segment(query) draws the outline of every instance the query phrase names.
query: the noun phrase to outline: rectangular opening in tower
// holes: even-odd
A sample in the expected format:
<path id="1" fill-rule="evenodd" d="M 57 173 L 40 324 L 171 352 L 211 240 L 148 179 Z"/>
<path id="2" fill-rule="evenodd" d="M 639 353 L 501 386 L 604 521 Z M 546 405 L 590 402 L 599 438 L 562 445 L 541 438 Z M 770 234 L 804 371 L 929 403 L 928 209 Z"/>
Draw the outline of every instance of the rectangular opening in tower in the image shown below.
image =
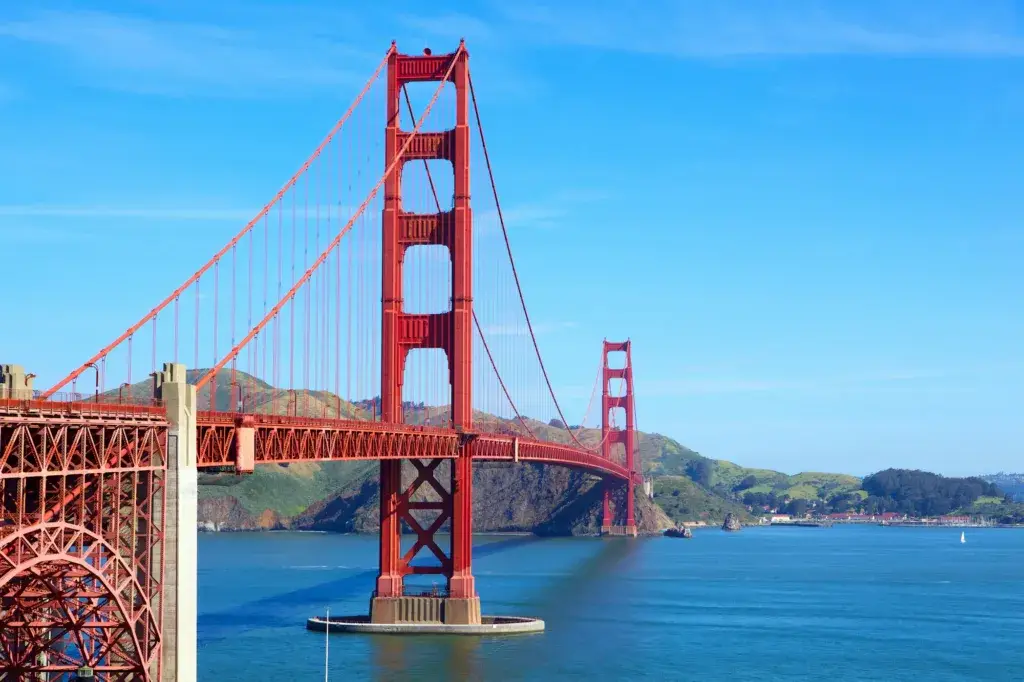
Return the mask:
<path id="1" fill-rule="evenodd" d="M 626 413 L 624 407 L 611 407 L 609 410 L 608 420 L 609 418 L 609 424 L 620 430 L 624 430 L 626 427 Z"/>
<path id="2" fill-rule="evenodd" d="M 447 354 L 440 348 L 411 349 L 406 361 L 402 394 L 404 423 L 445 427 L 450 426 L 451 412 L 451 389 Z"/>
<path id="3" fill-rule="evenodd" d="M 399 127 L 405 131 L 413 131 L 416 122 L 423 114 L 441 83 L 434 81 L 417 81 L 403 84 L 399 96 Z M 456 118 L 456 89 L 453 83 L 445 82 L 431 109 L 424 119 L 419 131 L 427 133 L 447 131 L 454 127 Z"/>
<path id="4" fill-rule="evenodd" d="M 418 159 L 405 162 L 402 168 L 401 206 L 404 211 L 419 214 L 433 214 L 452 210 L 454 203 L 454 170 L 451 162 L 446 159 Z"/>
<path id="5" fill-rule="evenodd" d="M 413 314 L 439 314 L 451 311 L 452 267 L 450 253 L 447 247 L 432 245 L 411 247 L 406 251 L 403 267 L 403 312 Z"/>
<path id="6" fill-rule="evenodd" d="M 623 351 L 609 351 L 607 354 L 607 359 L 608 367 L 614 369 L 623 369 L 626 365 L 626 353 Z"/>

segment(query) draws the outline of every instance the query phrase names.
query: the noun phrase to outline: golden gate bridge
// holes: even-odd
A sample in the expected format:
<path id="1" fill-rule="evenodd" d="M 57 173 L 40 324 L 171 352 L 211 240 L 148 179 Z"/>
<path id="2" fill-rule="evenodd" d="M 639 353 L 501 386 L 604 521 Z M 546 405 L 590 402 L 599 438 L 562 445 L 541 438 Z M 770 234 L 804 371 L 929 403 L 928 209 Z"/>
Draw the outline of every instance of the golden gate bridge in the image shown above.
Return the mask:
<path id="1" fill-rule="evenodd" d="M 35 376 L 16 364 L 0 368 L 0 679 L 190 680 L 196 676 L 196 500 L 199 469 L 252 473 L 255 466 L 310 461 L 378 460 L 380 469 L 380 556 L 368 620 L 386 624 L 421 619 L 456 625 L 480 624 L 482 615 L 472 568 L 473 466 L 479 461 L 544 463 L 581 469 L 603 478 L 602 533 L 635 536 L 634 487 L 641 483 L 630 342 L 604 342 L 587 413 L 600 409 L 600 437 L 566 419 L 540 351 L 513 254 L 464 45 L 451 54 L 400 55 L 394 43 L 354 101 L 313 153 L 265 207 L 215 255 L 125 332 L 46 390 L 35 391 Z M 411 584 L 418 575 L 442 576 L 446 583 L 426 617 L 411 603 Z M 417 113 L 412 97 L 425 84 L 430 95 Z M 487 188 L 471 208 L 471 183 Z"/>

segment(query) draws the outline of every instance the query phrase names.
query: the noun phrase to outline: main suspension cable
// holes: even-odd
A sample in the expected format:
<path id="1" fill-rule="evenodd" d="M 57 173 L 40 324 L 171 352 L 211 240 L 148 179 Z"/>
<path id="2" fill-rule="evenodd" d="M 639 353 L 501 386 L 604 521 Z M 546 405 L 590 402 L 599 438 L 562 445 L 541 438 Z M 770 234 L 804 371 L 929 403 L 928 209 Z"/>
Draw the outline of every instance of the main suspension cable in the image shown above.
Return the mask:
<path id="1" fill-rule="evenodd" d="M 518 420 L 530 437 L 536 439 L 536 437 L 519 411 L 507 388 L 505 383 L 500 373 L 485 337 L 475 309 L 472 311 L 474 324 L 488 358 L 503 392 Z M 442 212 L 435 184 L 433 180 L 427 159 L 423 159 L 423 165 L 438 214 Z M 402 90 L 409 114 L 412 120 L 416 120 L 413 110 L 411 100 L 407 88 L 403 87 Z"/>
<path id="2" fill-rule="evenodd" d="M 585 450 L 591 450 L 581 443 L 572 430 L 568 428 L 568 424 L 554 391 L 540 352 L 539 347 L 529 314 L 525 303 L 525 299 L 515 264 L 497 190 L 492 166 L 487 148 L 476 96 L 471 74 L 468 74 L 468 80 L 475 118 L 493 194 L 497 212 L 510 262 L 511 269 L 533 346 L 546 384 L 557 412 L 566 430 L 576 445 Z"/>

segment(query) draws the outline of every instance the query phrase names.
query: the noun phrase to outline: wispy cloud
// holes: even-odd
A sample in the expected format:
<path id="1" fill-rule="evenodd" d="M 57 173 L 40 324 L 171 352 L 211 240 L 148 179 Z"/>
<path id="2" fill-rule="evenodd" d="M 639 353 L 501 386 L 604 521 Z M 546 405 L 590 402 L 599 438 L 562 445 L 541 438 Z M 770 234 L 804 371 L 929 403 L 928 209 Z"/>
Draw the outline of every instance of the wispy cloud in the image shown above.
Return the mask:
<path id="1" fill-rule="evenodd" d="M 596 190 L 580 188 L 563 190 L 539 202 L 515 205 L 503 209 L 502 214 L 506 227 L 510 230 L 530 228 L 541 229 L 560 228 L 566 225 L 583 204 L 600 201 L 608 195 Z M 492 208 L 475 211 L 475 219 L 478 229 L 499 228 L 499 219 L 497 211 Z"/>
<path id="2" fill-rule="evenodd" d="M 529 330 L 524 322 L 520 324 L 503 324 L 483 325 L 482 328 L 485 337 L 498 336 L 528 336 Z M 533 324 L 533 330 L 536 335 L 541 335 L 553 333 L 567 329 L 575 328 L 577 325 L 573 320 L 553 323 L 537 323 Z"/>
<path id="3" fill-rule="evenodd" d="M 491 24 L 479 18 L 456 12 L 452 12 L 436 15 L 414 15 L 406 13 L 400 14 L 395 18 L 408 29 L 421 32 L 430 36 L 441 38 L 453 42 L 464 38 L 468 40 L 483 41 L 496 37 Z"/>
<path id="4" fill-rule="evenodd" d="M 845 391 L 879 390 L 890 389 L 900 386 L 927 386 L 929 391 L 936 390 L 936 380 L 956 383 L 960 380 L 983 376 L 992 376 L 1021 369 L 1021 364 L 1007 363 L 942 369 L 921 369 L 889 371 L 830 376 L 781 378 L 689 377 L 674 379 L 637 380 L 637 391 L 643 390 L 644 395 L 663 397 L 681 397 L 697 395 L 755 393 L 812 392 L 841 393 Z"/>
<path id="5" fill-rule="evenodd" d="M 465 39 L 472 56 L 472 71 L 483 96 L 489 102 L 494 95 L 506 95 L 516 98 L 530 98 L 542 96 L 548 86 L 542 79 L 522 67 L 521 48 L 503 21 L 488 17 L 471 16 L 457 11 L 441 14 L 421 14 L 401 13 L 394 17 L 400 27 L 399 49 L 413 53 L 423 46 L 434 46 L 445 50 L 452 49 L 459 39 Z"/>
<path id="6" fill-rule="evenodd" d="M 63 62 L 76 69 L 90 84 L 142 93 L 171 95 L 198 94 L 221 96 L 256 96 L 363 82 L 366 77 L 364 54 L 319 35 L 284 30 L 279 24 L 259 28 L 225 28 L 207 24 L 167 21 L 96 11 L 44 11 L 0 23 L 0 37 L 28 43 L 55 51 Z M 330 65 L 350 63 L 357 57 L 352 71 Z"/>
<path id="7" fill-rule="evenodd" d="M 758 2 L 646 0 L 642 1 L 595 0 L 581 13 L 566 4 L 544 6 L 530 2 L 502 3 L 496 7 L 520 38 L 537 43 L 558 44 L 689 58 L 715 58 L 736 56 L 861 54 L 900 55 L 1024 56 L 1024 37 L 1009 28 L 1016 25 L 1013 6 L 1005 2 L 979 3 L 975 0 L 943 0 L 935 3 L 910 0 L 848 3 L 813 0 L 762 0 Z"/>
<path id="8" fill-rule="evenodd" d="M 569 214 L 567 209 L 553 204 L 549 205 L 538 204 L 536 205 L 523 205 L 504 210 L 502 214 L 506 228 L 512 230 L 526 228 L 553 228 L 562 225 Z M 485 226 L 499 226 L 499 220 L 497 212 L 493 210 L 481 211 L 477 222 Z"/>
<path id="9" fill-rule="evenodd" d="M 60 228 L 21 227 L 11 228 L 0 226 L 0 242 L 6 245 L 29 246 L 57 246 L 67 244 L 79 243 L 90 240 L 93 236 L 89 231 Z"/>
<path id="10" fill-rule="evenodd" d="M 128 219 L 159 221 L 247 221 L 257 214 L 258 209 L 177 208 L 139 208 L 96 206 L 9 205 L 0 205 L 0 217 L 37 218 L 83 218 Z"/>
<path id="11" fill-rule="evenodd" d="M 635 380 L 637 394 L 656 398 L 681 398 L 705 395 L 764 394 L 797 393 L 839 394 L 846 392 L 894 390 L 900 388 L 933 391 L 942 389 L 959 390 L 970 378 L 1002 376 L 1024 370 L 1024 363 L 993 363 L 984 365 L 956 367 L 941 369 L 914 369 L 890 371 L 867 371 L 857 374 L 824 376 L 754 377 L 721 376 L 693 374 L 676 378 L 663 378 L 645 379 L 642 372 Z M 579 398 L 589 396 L 591 386 L 567 386 L 558 392 L 560 396 Z"/>

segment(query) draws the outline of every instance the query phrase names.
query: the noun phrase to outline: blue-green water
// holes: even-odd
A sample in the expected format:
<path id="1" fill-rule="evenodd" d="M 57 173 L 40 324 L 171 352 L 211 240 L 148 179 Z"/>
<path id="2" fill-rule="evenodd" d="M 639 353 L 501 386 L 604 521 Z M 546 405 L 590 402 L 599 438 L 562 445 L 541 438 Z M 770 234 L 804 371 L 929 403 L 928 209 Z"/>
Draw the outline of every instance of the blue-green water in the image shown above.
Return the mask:
<path id="1" fill-rule="evenodd" d="M 541 616 L 548 625 L 544 634 L 497 639 L 336 635 L 330 637 L 331 680 L 798 680 L 1023 680 L 1024 670 L 1024 531 L 968 528 L 966 545 L 959 544 L 959 529 L 842 527 L 829 529 L 755 528 L 732 534 L 714 530 L 696 532 L 694 539 L 538 539 L 530 537 L 477 537 L 474 564 L 485 613 Z M 330 607 L 332 614 L 365 613 L 376 570 L 375 537 L 276 533 L 201 535 L 200 543 L 199 667 L 201 680 L 256 679 L 294 682 L 323 679 L 324 635 L 304 630 L 305 619 Z"/>

